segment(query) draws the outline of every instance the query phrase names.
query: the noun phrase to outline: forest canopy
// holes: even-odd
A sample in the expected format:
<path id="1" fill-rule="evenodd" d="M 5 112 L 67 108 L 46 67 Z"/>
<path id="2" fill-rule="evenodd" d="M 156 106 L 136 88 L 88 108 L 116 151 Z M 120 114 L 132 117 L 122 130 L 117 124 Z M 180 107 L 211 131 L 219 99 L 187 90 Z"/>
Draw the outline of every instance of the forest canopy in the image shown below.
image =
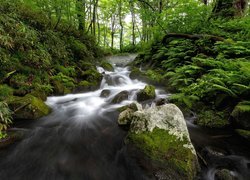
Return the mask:
<path id="1" fill-rule="evenodd" d="M 84 32 L 95 36 L 97 44 L 106 48 L 117 49 L 124 51 L 133 50 L 137 45 L 140 49 L 147 43 L 162 38 L 163 35 L 170 32 L 181 33 L 204 33 L 227 36 L 230 38 L 236 38 L 241 35 L 237 34 L 233 37 L 229 37 L 230 35 L 219 31 L 230 28 L 233 31 L 238 31 L 240 27 L 245 30 L 244 35 L 249 38 L 249 27 L 243 22 L 238 22 L 238 18 L 248 14 L 248 4 L 246 0 L 234 0 L 228 1 L 218 0 L 216 1 L 200 0 L 142 0 L 58 0 L 23 0 L 24 3 L 32 9 L 38 11 L 42 11 L 51 22 L 48 26 L 52 26 L 56 29 L 63 24 L 68 28 L 75 27 Z M 228 22 L 228 18 L 237 20 Z"/>

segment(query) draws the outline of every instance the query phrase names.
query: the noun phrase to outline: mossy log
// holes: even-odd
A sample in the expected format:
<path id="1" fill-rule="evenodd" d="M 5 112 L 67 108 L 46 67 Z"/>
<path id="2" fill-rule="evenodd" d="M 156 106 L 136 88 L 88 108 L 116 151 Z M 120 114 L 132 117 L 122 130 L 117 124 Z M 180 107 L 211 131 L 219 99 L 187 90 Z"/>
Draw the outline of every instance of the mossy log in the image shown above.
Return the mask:
<path id="1" fill-rule="evenodd" d="M 166 44 L 168 38 L 172 38 L 185 39 L 189 39 L 196 40 L 203 39 L 203 38 L 211 40 L 213 42 L 222 41 L 226 40 L 222 37 L 212 35 L 202 34 L 196 34 L 192 35 L 190 34 L 174 33 L 169 33 L 165 35 L 162 41 L 163 44 Z"/>

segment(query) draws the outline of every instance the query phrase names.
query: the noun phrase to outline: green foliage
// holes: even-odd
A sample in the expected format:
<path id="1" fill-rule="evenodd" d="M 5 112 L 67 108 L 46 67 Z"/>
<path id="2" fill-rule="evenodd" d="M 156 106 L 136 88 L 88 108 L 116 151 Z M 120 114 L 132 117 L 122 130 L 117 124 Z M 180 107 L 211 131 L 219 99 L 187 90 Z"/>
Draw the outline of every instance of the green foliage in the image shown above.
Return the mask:
<path id="1" fill-rule="evenodd" d="M 69 88 L 71 88 L 75 87 L 75 80 L 72 78 L 63 74 L 61 71 L 60 73 L 59 73 L 51 78 L 54 80 L 56 80 L 60 82 L 65 86 Z"/>
<path id="2" fill-rule="evenodd" d="M 198 125 L 213 128 L 221 128 L 225 127 L 229 125 L 229 122 L 225 116 L 225 112 L 216 112 L 209 110 L 205 110 L 200 113 L 199 114 L 197 118 L 196 122 Z"/>
<path id="3" fill-rule="evenodd" d="M 3 100 L 9 96 L 13 95 L 13 88 L 12 88 L 5 84 L 1 85 L 0 86 L 0 101 Z"/>
<path id="4" fill-rule="evenodd" d="M 5 137 L 7 136 L 3 133 L 1 132 L 7 129 L 8 127 L 12 122 L 11 112 L 6 102 L 0 101 L 0 139 Z"/>

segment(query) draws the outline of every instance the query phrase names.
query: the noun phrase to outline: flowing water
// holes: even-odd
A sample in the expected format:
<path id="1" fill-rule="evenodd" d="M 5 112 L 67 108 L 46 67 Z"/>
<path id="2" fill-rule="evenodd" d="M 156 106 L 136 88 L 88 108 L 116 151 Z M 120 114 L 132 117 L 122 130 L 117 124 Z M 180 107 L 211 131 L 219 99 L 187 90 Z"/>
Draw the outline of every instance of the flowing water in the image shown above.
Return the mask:
<path id="1" fill-rule="evenodd" d="M 129 155 L 123 142 L 127 132 L 118 127 L 117 122 L 118 115 L 117 108 L 134 102 L 136 98 L 136 93 L 139 89 L 143 89 L 146 83 L 136 80 L 131 80 L 129 77 L 130 72 L 128 68 L 115 66 L 115 72 L 109 72 L 105 71 L 101 68 L 97 68 L 104 76 L 99 89 L 92 92 L 73 94 L 62 96 L 49 97 L 46 102 L 54 111 L 48 116 L 40 119 L 28 126 L 29 132 L 23 140 L 4 151 L 0 151 L 0 180 L 59 180 L 63 179 L 82 180 L 118 180 L 156 179 L 153 177 L 149 177 Z M 201 152 L 205 159 L 200 179 L 213 180 L 218 169 L 228 168 L 231 174 L 239 179 L 246 179 L 250 177 L 249 172 L 249 162 L 246 156 L 249 155 L 249 143 L 248 145 L 237 137 L 231 137 L 231 132 L 223 132 L 226 137 L 221 137 L 221 131 L 218 133 L 206 131 L 192 124 L 191 121 L 187 121 L 192 141 L 196 147 Z M 132 55 L 123 57 L 110 57 L 109 59 L 113 64 L 123 65 L 131 60 L 136 56 Z M 111 101 L 116 95 L 125 90 L 129 92 L 128 99 L 116 104 Z M 170 95 L 158 88 L 156 99 L 166 98 Z M 105 97 L 100 97 L 103 90 L 111 94 Z"/>

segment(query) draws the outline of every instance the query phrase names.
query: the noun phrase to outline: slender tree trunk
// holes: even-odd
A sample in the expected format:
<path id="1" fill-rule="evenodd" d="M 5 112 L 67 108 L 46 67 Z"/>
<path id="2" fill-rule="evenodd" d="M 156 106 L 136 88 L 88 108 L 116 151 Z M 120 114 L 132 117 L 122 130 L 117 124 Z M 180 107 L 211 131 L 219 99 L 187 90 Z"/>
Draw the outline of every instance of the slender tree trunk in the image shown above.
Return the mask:
<path id="1" fill-rule="evenodd" d="M 132 18 L 132 44 L 134 47 L 136 42 L 135 41 L 136 36 L 135 35 L 135 22 L 136 24 L 135 19 L 135 14 L 134 9 L 135 11 L 133 2 L 130 2 L 130 10 Z"/>
<path id="2" fill-rule="evenodd" d="M 78 22 L 78 29 L 82 31 L 85 31 L 86 15 L 85 13 L 86 9 L 86 1 L 84 0 L 77 0 L 76 5 L 77 12 Z"/>
<path id="3" fill-rule="evenodd" d="M 119 3 L 119 17 L 120 29 L 121 27 L 120 32 L 120 50 L 122 53 L 123 47 L 123 33 L 124 29 L 122 19 L 122 0 L 120 0 Z"/>

